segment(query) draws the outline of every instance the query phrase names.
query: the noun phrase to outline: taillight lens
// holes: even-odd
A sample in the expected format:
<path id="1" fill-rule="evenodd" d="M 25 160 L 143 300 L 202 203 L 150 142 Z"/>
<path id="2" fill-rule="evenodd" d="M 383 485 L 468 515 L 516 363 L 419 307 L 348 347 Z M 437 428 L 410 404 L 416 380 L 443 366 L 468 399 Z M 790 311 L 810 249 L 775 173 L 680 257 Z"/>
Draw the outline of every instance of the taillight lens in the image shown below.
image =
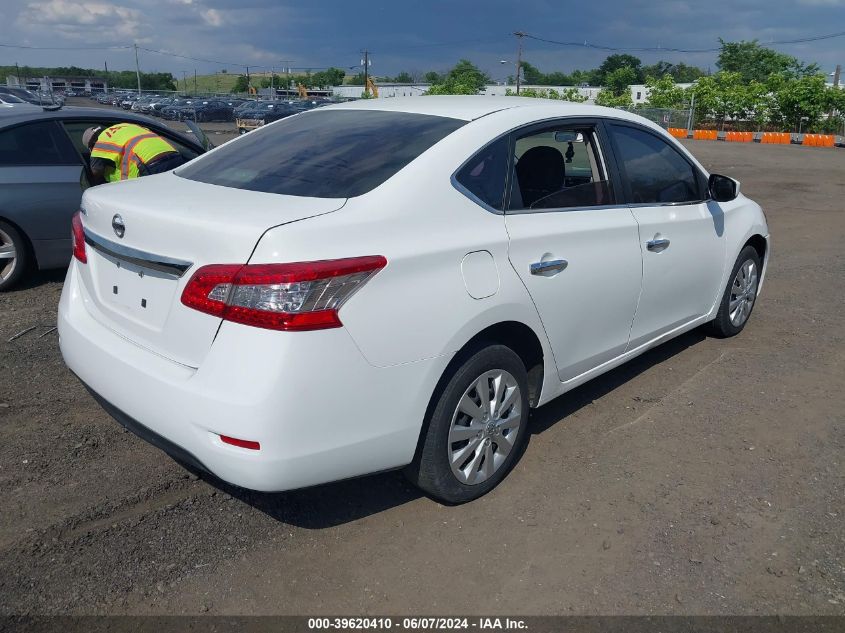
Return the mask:
<path id="1" fill-rule="evenodd" d="M 81 219 L 81 211 L 77 211 L 72 218 L 72 239 L 73 255 L 80 263 L 87 263 L 87 257 L 83 227 Z"/>
<path id="2" fill-rule="evenodd" d="M 387 260 L 380 255 L 344 259 L 280 264 L 236 265 L 213 265 L 203 266 L 195 272 L 184 289 L 181 300 L 186 306 L 230 321 L 267 329 L 299 331 L 341 327 L 338 311 L 345 302 L 376 273 L 387 265 Z"/>

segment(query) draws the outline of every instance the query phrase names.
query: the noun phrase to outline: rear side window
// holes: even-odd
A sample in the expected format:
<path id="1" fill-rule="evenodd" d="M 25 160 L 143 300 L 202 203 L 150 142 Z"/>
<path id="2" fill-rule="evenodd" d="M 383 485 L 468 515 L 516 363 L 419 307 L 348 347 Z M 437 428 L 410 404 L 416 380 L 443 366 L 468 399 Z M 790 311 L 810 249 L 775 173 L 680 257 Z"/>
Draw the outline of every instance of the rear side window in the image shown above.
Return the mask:
<path id="1" fill-rule="evenodd" d="M 508 161 L 508 138 L 504 137 L 487 146 L 471 158 L 456 174 L 456 180 L 474 196 L 487 205 L 497 210 L 502 210 L 504 198 Z"/>
<path id="2" fill-rule="evenodd" d="M 694 202 L 702 199 L 696 172 L 690 163 L 676 150 L 663 140 L 648 132 L 631 127 L 614 124 L 610 126 L 630 188 L 632 203 L 653 203 L 657 204 Z"/>
<path id="3" fill-rule="evenodd" d="M 322 111 L 291 117 L 226 144 L 209 156 L 175 171 L 178 176 L 202 182 L 241 189 L 297 196 L 334 198 L 359 196 L 380 185 L 430 147 L 463 125 L 464 121 L 442 117 L 396 112 L 346 110 L 342 111 Z"/>
<path id="4" fill-rule="evenodd" d="M 9 166 L 13 165 L 19 166 L 77 165 L 81 163 L 70 141 L 60 128 L 52 121 L 36 122 L 0 131 L 0 165 Z"/>

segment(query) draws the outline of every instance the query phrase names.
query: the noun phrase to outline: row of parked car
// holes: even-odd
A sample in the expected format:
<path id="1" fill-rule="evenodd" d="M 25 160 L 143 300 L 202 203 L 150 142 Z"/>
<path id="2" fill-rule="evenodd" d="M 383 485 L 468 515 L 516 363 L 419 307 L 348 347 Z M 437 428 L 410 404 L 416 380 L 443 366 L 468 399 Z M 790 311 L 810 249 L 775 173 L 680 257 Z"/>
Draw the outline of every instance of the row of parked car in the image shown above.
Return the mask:
<path id="1" fill-rule="evenodd" d="M 166 119 L 179 121 L 188 120 L 199 122 L 236 121 L 241 134 L 262 125 L 299 112 L 332 103 L 325 99 L 301 100 L 263 100 L 236 98 L 149 95 L 144 96 L 128 93 L 95 94 L 91 98 L 100 103 Z"/>

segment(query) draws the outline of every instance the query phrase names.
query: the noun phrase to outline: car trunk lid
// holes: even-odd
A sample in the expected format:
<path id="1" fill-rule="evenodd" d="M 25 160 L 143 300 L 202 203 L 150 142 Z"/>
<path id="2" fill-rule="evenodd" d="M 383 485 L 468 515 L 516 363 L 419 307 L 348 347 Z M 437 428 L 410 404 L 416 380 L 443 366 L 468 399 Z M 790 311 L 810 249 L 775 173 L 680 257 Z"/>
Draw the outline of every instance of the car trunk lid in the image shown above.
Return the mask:
<path id="1" fill-rule="evenodd" d="M 308 198 L 241 190 L 187 180 L 170 173 L 91 189 L 84 194 L 83 203 L 88 264 L 80 266 L 87 307 L 92 316 L 121 336 L 164 357 L 191 367 L 199 367 L 214 339 L 221 319 L 184 307 L 180 300 L 185 285 L 194 271 L 206 264 L 246 264 L 259 239 L 269 228 L 338 210 L 346 199 Z"/>

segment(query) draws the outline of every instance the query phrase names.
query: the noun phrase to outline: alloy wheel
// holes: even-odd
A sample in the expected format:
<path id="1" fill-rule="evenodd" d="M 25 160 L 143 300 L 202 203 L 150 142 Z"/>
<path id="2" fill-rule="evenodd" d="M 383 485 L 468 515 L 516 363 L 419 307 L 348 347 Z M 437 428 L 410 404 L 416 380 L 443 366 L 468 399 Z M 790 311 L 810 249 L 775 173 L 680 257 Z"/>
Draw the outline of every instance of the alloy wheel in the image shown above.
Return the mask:
<path id="1" fill-rule="evenodd" d="M 469 485 L 479 484 L 487 480 L 500 469 L 514 447 L 522 423 L 522 396 L 516 379 L 506 371 L 497 369 L 486 372 L 477 378 L 464 392 L 452 417 L 448 438 L 447 455 L 452 472 L 461 483 Z"/>
<path id="2" fill-rule="evenodd" d="M 0 282 L 5 282 L 16 270 L 18 259 L 17 251 L 14 243 L 10 235 L 0 228 Z"/>
<path id="3" fill-rule="evenodd" d="M 736 327 L 742 326 L 749 317 L 756 298 L 758 277 L 756 263 L 750 259 L 744 262 L 739 268 L 731 287 L 729 302 L 729 314 L 732 325 Z"/>

